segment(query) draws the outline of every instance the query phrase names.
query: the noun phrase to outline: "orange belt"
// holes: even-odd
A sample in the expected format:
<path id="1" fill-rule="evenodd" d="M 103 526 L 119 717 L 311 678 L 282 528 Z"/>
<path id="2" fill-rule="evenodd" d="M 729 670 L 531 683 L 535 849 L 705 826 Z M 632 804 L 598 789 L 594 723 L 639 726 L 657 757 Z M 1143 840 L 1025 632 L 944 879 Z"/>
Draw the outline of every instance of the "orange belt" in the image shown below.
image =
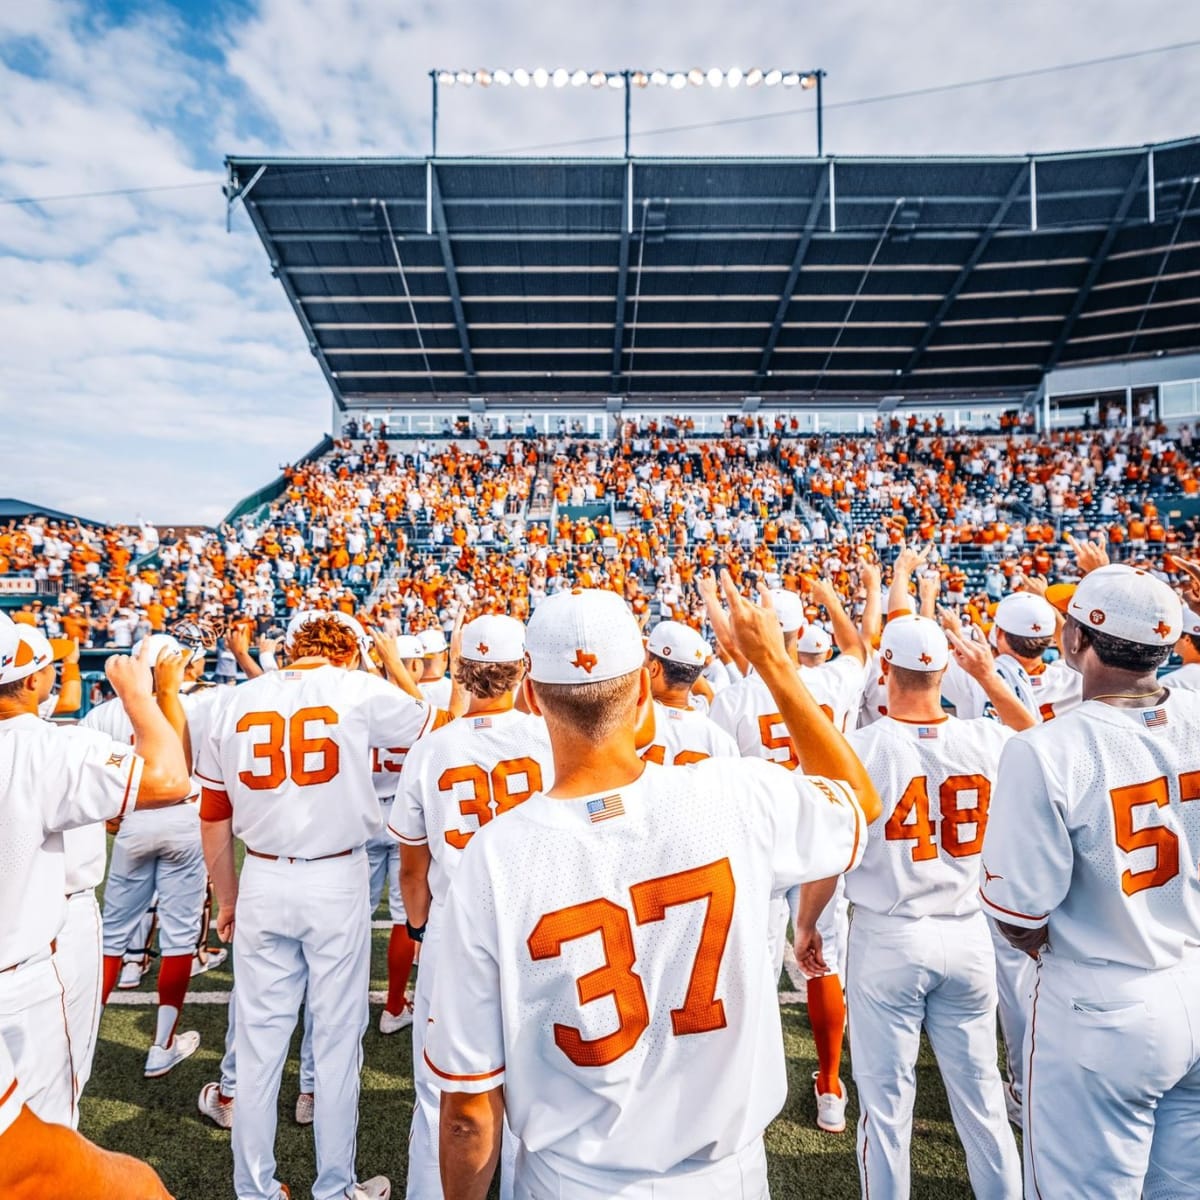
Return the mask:
<path id="1" fill-rule="evenodd" d="M 321 861 L 348 856 L 354 852 L 353 848 L 339 852 L 308 858 L 301 856 L 291 856 L 262 853 L 247 847 L 246 853 L 254 857 L 271 861 L 278 861 L 283 860 L 291 862 L 300 861 Z"/>
<path id="2" fill-rule="evenodd" d="M 18 969 L 31 960 L 27 959 L 0 970 L 0 974 L 9 973 Z M 49 945 L 49 950 L 51 955 L 56 954 L 57 944 L 56 938 Z"/>

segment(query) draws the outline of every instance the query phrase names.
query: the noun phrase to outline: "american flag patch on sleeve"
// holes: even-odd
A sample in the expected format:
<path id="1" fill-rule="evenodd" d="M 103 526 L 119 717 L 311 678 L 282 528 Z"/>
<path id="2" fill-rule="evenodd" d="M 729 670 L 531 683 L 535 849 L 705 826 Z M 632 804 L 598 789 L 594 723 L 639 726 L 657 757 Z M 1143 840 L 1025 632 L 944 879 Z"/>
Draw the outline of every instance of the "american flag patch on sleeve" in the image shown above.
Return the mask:
<path id="1" fill-rule="evenodd" d="M 602 798 L 595 799 L 588 802 L 587 809 L 590 821 L 594 823 L 624 815 L 623 803 L 619 794 L 613 794 Z"/>
<path id="2" fill-rule="evenodd" d="M 492 726 L 492 719 L 488 716 L 479 716 L 472 719 L 472 728 L 475 730 L 490 729 Z"/>
<path id="3" fill-rule="evenodd" d="M 1168 718 L 1166 708 L 1159 708 L 1157 709 L 1143 711 L 1142 716 L 1146 727 L 1150 729 L 1165 727 L 1168 723 Z"/>
<path id="4" fill-rule="evenodd" d="M 936 740 L 939 736 L 938 726 L 919 726 L 917 731 L 919 739 L 927 740 L 932 739 Z"/>

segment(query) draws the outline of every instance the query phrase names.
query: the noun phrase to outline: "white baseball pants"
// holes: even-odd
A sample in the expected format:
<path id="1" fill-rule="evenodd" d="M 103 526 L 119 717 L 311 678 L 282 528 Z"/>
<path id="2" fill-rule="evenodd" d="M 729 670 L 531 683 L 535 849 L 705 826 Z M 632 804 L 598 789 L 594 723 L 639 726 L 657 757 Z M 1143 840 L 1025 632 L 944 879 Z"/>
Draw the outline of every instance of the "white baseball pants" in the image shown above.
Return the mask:
<path id="1" fill-rule="evenodd" d="M 399 883 L 399 843 L 386 831 L 391 818 L 393 802 L 389 801 L 380 805 L 384 824 L 383 831 L 367 843 L 370 877 L 370 907 L 373 915 L 385 890 L 388 896 L 390 921 L 394 924 L 406 924 L 406 915 Z"/>
<path id="2" fill-rule="evenodd" d="M 516 1163 L 515 1200 L 769 1200 L 766 1157 L 761 1136 L 737 1153 L 714 1163 L 694 1162 L 682 1165 L 672 1172 L 648 1178 L 626 1172 L 604 1172 L 548 1154 L 534 1154 L 519 1146 Z"/>
<path id="3" fill-rule="evenodd" d="M 236 1096 L 237 1078 L 236 1033 L 236 982 L 235 989 L 231 995 L 228 1009 L 227 1028 L 222 1059 L 220 1065 L 220 1091 L 224 1097 Z M 315 1086 L 315 1070 L 313 1062 L 311 1006 L 304 1004 L 304 1030 L 300 1053 L 299 1090 L 305 1093 L 313 1093 Z"/>
<path id="4" fill-rule="evenodd" d="M 1036 965 L 1033 959 L 1007 942 L 994 921 L 987 918 L 996 961 L 999 1023 L 1005 1046 L 1008 1081 L 1007 1085 L 1018 1104 L 1024 1100 L 1024 1040 L 1029 1018 L 1036 975 Z"/>
<path id="5" fill-rule="evenodd" d="M 1021 1200 L 1021 1170 L 1013 1133 L 1008 1124 L 996 1054 L 996 1002 L 995 960 L 985 918 L 981 913 L 966 917 L 897 918 L 879 915 L 859 907 L 854 910 L 849 936 L 847 992 L 851 1054 L 860 1107 L 857 1144 L 862 1196 L 906 1200 L 910 1194 L 910 1148 L 921 1026 L 929 1036 L 945 1084 L 954 1124 L 964 1147 L 973 1194 L 981 1200 Z"/>
<path id="6" fill-rule="evenodd" d="M 77 1122 L 74 1075 L 65 1005 L 65 991 L 58 967 L 48 948 L 17 967 L 0 973 L 0 1034 L 14 1062 L 15 1072 L 25 1094 L 25 1102 L 32 1112 L 44 1121 L 74 1127 Z"/>
<path id="7" fill-rule="evenodd" d="M 90 1076 L 95 1052 L 102 1005 L 101 937 L 102 931 L 100 912 L 93 889 L 86 889 L 68 897 L 66 922 L 58 936 L 55 959 L 65 992 L 67 1022 L 75 1084 L 76 1119 L 78 1115 L 78 1099 Z"/>
<path id="8" fill-rule="evenodd" d="M 278 1095 L 284 1064 L 302 1000 L 312 1009 L 315 1088 L 315 1140 L 317 1172 L 313 1200 L 339 1200 L 353 1187 L 363 1035 L 367 1026 L 370 954 L 367 856 L 361 847 L 348 856 L 314 861 L 269 860 L 248 855 L 241 876 L 234 937 L 237 1100 L 232 1139 L 237 1200 L 277 1200 L 279 1193 L 274 1149 Z"/>
<path id="9" fill-rule="evenodd" d="M 1078 1194 L 1084 1184 L 1088 1200 L 1174 1200 L 1200 1195 L 1200 953 L 1194 952 L 1178 966 L 1153 972 L 1109 964 L 1090 965 L 1055 957 L 1051 949 L 1043 949 L 1026 1043 L 1026 1091 L 1024 1109 L 1024 1149 L 1028 1198 L 1047 1200 Z"/>

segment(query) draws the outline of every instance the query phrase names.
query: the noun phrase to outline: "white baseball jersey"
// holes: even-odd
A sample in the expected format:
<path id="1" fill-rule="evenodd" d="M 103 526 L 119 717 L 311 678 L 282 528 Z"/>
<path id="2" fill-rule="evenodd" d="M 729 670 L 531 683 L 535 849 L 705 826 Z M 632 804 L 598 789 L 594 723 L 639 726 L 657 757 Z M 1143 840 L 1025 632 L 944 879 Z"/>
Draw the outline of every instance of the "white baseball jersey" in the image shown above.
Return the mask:
<path id="1" fill-rule="evenodd" d="M 1179 689 L 1154 709 L 1123 709 L 1090 700 L 1049 725 L 1032 729 L 1011 740 L 1002 755 L 984 847 L 982 896 L 986 911 L 999 921 L 1032 929 L 1047 925 L 1055 957 L 1152 969 L 1173 965 L 1200 945 L 1200 695 Z"/>
<path id="2" fill-rule="evenodd" d="M 460 866 L 448 898 L 424 1057 L 446 1091 L 482 1092 L 504 1084 L 507 1119 L 530 1153 L 613 1171 L 665 1172 L 686 1160 L 722 1160 L 759 1138 L 787 1093 L 775 975 L 763 935 L 771 900 L 798 882 L 836 875 L 858 864 L 864 839 L 861 809 L 844 784 L 782 772 L 767 764 L 716 758 L 681 768 L 648 765 L 639 780 L 612 792 L 566 800 L 537 795 L 482 832 Z"/>
<path id="3" fill-rule="evenodd" d="M 739 757 L 740 751 L 733 738 L 708 717 L 695 709 L 681 709 L 653 701 L 655 729 L 652 742 L 640 753 L 644 759 L 661 765 L 684 765 L 712 757 Z"/>
<path id="4" fill-rule="evenodd" d="M 115 818 L 134 807 L 140 782 L 143 762 L 127 744 L 119 744 L 103 734 L 77 727 L 54 726 L 31 714 L 0 721 L 0 834 L 0 910 L 7 915 L 0 925 L 0 970 L 47 950 L 65 920 L 67 887 L 62 831 Z"/>
<path id="5" fill-rule="evenodd" d="M 410 744 L 420 736 L 430 718 L 429 707 L 375 676 L 324 664 L 269 673 L 243 684 L 221 708 L 197 754 L 196 773 L 206 788 L 204 815 L 232 815 L 233 833 L 258 854 L 320 858 L 361 846 L 382 829 L 380 807 L 371 773 L 370 746 Z"/>
<path id="6" fill-rule="evenodd" d="M 467 845 L 485 824 L 553 784 L 554 764 L 548 733 L 542 718 L 514 710 L 461 717 L 428 734 L 414 746 L 408 757 L 389 828 L 403 845 L 428 845 L 432 860 L 428 878 L 433 904 L 442 905 Z"/>
<path id="7" fill-rule="evenodd" d="M 1030 690 L 1040 718 L 1043 722 L 1055 719 L 1082 703 L 1082 675 L 1071 668 L 1063 660 L 1059 659 L 1036 670 L 1026 672 Z"/>
<path id="8" fill-rule="evenodd" d="M 753 672 L 715 697 L 709 718 L 734 738 L 741 756 L 762 758 L 795 770 L 799 761 L 776 702 L 760 676 Z M 798 674 L 820 706 L 839 729 L 844 729 L 850 712 L 860 705 L 865 673 L 863 665 L 846 655 L 819 668 L 797 667 Z M 850 684 L 855 678 L 857 690 L 852 692 Z M 849 667 L 836 667 L 844 659 Z"/>
<path id="9" fill-rule="evenodd" d="M 1177 669 L 1162 676 L 1159 681 L 1163 685 L 1175 689 L 1200 690 L 1200 662 L 1183 665 Z"/>
<path id="10" fill-rule="evenodd" d="M 981 685 L 960 666 L 952 657 L 942 679 L 942 695 L 954 708 L 956 716 L 961 720 L 973 720 L 983 717 L 997 719 L 994 708 Z M 1039 710 L 1029 676 L 1020 662 L 1010 655 L 998 655 L 995 659 L 996 672 L 1011 689 L 1024 708 L 1040 720 Z"/>
<path id="11" fill-rule="evenodd" d="M 964 916 L 978 911 L 979 864 L 999 756 L 1012 731 L 991 720 L 964 721 L 946 716 L 930 723 L 908 723 L 888 716 L 847 736 L 880 794 L 883 814 L 869 827 L 867 845 L 860 868 L 846 877 L 846 897 L 856 906 L 891 917 Z"/>
<path id="12" fill-rule="evenodd" d="M 435 708 L 448 709 L 452 692 L 452 681 L 447 675 L 433 681 L 418 684 L 418 688 L 429 705 Z"/>
<path id="13" fill-rule="evenodd" d="M 886 679 L 882 672 L 880 656 L 877 651 L 870 651 L 865 670 L 865 683 L 858 718 L 858 727 L 862 728 L 875 722 L 887 715 L 887 703 L 888 699 Z"/>
<path id="14" fill-rule="evenodd" d="M 23 1095 L 13 1062 L 3 1038 L 0 1038 L 0 1137 L 2 1137 L 15 1122 L 20 1114 L 24 1103 Z"/>

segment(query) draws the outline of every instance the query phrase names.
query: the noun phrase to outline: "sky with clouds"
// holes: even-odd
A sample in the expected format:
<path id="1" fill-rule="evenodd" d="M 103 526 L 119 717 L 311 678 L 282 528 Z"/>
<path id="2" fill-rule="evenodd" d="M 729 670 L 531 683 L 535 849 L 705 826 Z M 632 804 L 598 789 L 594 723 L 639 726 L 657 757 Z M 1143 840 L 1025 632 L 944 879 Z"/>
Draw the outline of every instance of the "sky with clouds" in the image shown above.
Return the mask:
<path id="1" fill-rule="evenodd" d="M 821 66 L 826 70 L 826 149 L 836 154 L 1009 153 L 1134 144 L 1200 134 L 1200 48 L 886 103 L 852 104 L 848 101 L 1200 39 L 1200 7 L 1171 0 L 909 0 L 841 0 L 837 5 L 801 0 L 603 0 L 262 0 L 257 1 L 20 0 L 0 9 L 0 492 L 112 521 L 212 522 L 318 440 L 330 422 L 328 391 L 245 215 L 238 212 L 227 235 L 221 184 L 226 153 L 423 155 L 428 150 L 429 67 L 483 65 L 596 67 Z M 637 93 L 634 121 L 634 154 L 812 153 L 813 125 L 808 94 L 665 89 Z M 562 153 L 620 154 L 621 100 L 615 93 L 457 90 L 443 97 L 439 136 L 442 154 L 514 152 L 572 142 Z M 770 112 L 768 120 L 664 133 L 655 130 Z"/>

